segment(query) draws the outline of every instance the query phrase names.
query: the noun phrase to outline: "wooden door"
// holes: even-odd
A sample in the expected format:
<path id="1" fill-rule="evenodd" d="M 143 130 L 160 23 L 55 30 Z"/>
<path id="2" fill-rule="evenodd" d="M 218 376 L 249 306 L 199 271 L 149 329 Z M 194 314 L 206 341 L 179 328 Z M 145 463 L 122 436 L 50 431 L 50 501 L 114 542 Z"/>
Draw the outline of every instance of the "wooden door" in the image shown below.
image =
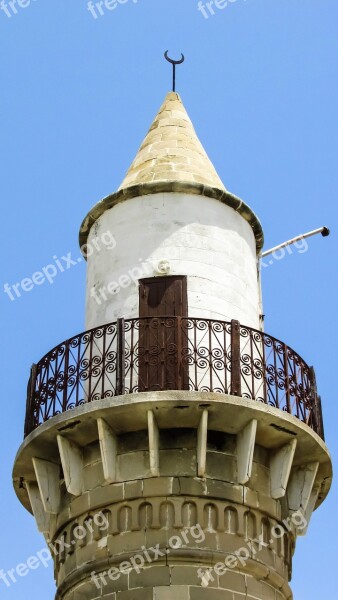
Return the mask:
<path id="1" fill-rule="evenodd" d="M 140 323 L 139 354 L 140 358 L 139 367 L 139 391 L 174 390 L 188 389 L 188 374 L 187 365 L 183 364 L 182 340 L 183 336 L 181 317 L 187 317 L 187 282 L 186 277 L 178 276 L 145 279 L 140 281 L 139 308 Z"/>

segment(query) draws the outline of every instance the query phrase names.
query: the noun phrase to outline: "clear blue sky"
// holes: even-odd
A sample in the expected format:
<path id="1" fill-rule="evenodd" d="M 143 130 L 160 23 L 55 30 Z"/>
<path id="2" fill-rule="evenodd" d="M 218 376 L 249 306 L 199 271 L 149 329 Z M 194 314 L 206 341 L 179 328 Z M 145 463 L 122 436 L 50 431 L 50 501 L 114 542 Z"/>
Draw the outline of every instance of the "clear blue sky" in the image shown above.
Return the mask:
<path id="1" fill-rule="evenodd" d="M 30 365 L 57 343 L 84 329 L 85 263 L 58 275 L 53 285 L 45 283 L 12 302 L 2 289 L 33 274 L 58 256 L 71 252 L 79 257 L 77 239 L 80 222 L 92 205 L 117 188 L 170 85 L 170 69 L 162 55 L 167 48 L 173 54 L 186 53 L 186 61 L 178 72 L 178 88 L 198 133 L 227 188 L 244 199 L 256 211 L 264 226 L 267 248 L 298 234 L 325 224 L 332 227 L 332 237 L 311 239 L 307 253 L 294 252 L 263 271 L 266 331 L 284 340 L 315 366 L 324 408 L 327 443 L 334 457 L 337 453 L 336 328 L 337 300 L 337 105 L 337 38 L 338 4 L 336 0 L 237 0 L 207 19 L 198 11 L 196 0 L 130 0 L 95 20 L 87 9 L 87 0 L 34 0 L 10 18 L 0 10 L 1 92 L 1 151 L 2 255 L 1 288 L 2 344 L 1 489 L 0 493 L 1 519 L 0 568 L 8 570 L 35 553 L 45 544 L 31 516 L 22 509 L 11 487 L 11 473 L 15 452 L 22 440 L 26 389 Z M 337 491 L 334 485 L 328 500 L 313 517 L 307 538 L 298 540 L 293 579 L 294 600 L 313 600 L 336 597 L 336 544 Z M 7 590 L 0 581 L 0 596 L 6 600 L 43 600 L 54 597 L 52 568 L 34 571 Z"/>

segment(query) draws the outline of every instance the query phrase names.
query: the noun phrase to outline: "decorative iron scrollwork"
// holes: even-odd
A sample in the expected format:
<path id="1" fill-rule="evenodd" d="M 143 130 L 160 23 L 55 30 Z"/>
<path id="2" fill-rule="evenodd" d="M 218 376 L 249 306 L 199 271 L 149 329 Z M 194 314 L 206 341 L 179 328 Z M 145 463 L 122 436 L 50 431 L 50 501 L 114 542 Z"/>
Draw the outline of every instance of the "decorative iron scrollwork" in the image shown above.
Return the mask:
<path id="1" fill-rule="evenodd" d="M 123 320 L 98 327 L 73 337 L 54 348 L 41 359 L 32 372 L 28 392 L 25 435 L 55 416 L 89 402 L 115 397 L 120 394 L 176 389 L 227 394 L 234 393 L 248 399 L 267 404 L 296 416 L 323 437 L 321 405 L 316 389 L 314 372 L 296 352 L 278 340 L 260 331 L 233 322 L 187 317 L 146 318 Z M 236 379 L 235 393 L 232 385 Z"/>

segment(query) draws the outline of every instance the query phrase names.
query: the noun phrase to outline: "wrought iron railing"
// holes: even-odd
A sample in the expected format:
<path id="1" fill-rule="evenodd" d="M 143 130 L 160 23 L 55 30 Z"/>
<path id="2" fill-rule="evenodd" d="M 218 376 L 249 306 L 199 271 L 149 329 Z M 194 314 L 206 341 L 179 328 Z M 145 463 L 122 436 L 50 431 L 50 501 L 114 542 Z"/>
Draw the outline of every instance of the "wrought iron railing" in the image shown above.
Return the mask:
<path id="1" fill-rule="evenodd" d="M 120 320 L 85 332 L 70 339 L 57 346 L 33 366 L 29 383 L 25 429 L 26 436 L 44 422 L 57 415 L 89 402 L 121 395 L 139 392 L 167 390 L 183 390 L 213 392 L 233 395 L 265 403 L 297 417 L 324 438 L 320 398 L 317 394 L 314 372 L 297 353 L 280 341 L 260 331 L 240 325 L 238 321 L 227 322 L 216 320 L 174 317 L 157 317 Z"/>

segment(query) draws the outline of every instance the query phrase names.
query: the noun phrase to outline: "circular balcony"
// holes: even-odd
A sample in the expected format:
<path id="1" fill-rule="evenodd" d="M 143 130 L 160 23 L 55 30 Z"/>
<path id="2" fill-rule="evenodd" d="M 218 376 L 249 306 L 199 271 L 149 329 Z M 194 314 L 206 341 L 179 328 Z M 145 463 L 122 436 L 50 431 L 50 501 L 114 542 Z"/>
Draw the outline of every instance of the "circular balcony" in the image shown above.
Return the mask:
<path id="1" fill-rule="evenodd" d="M 217 320 L 166 316 L 153 318 L 120 319 L 77 335 L 55 347 L 42 358 L 37 365 L 33 365 L 29 382 L 25 428 L 25 437 L 48 419 L 86 403 L 121 395 L 139 392 L 178 390 L 214 392 L 241 397 L 264 403 L 293 415 L 309 426 L 324 440 L 323 424 L 320 398 L 317 394 L 314 370 L 306 364 L 298 354 L 282 342 L 265 333 L 242 325 L 237 321 L 228 322 Z"/>

